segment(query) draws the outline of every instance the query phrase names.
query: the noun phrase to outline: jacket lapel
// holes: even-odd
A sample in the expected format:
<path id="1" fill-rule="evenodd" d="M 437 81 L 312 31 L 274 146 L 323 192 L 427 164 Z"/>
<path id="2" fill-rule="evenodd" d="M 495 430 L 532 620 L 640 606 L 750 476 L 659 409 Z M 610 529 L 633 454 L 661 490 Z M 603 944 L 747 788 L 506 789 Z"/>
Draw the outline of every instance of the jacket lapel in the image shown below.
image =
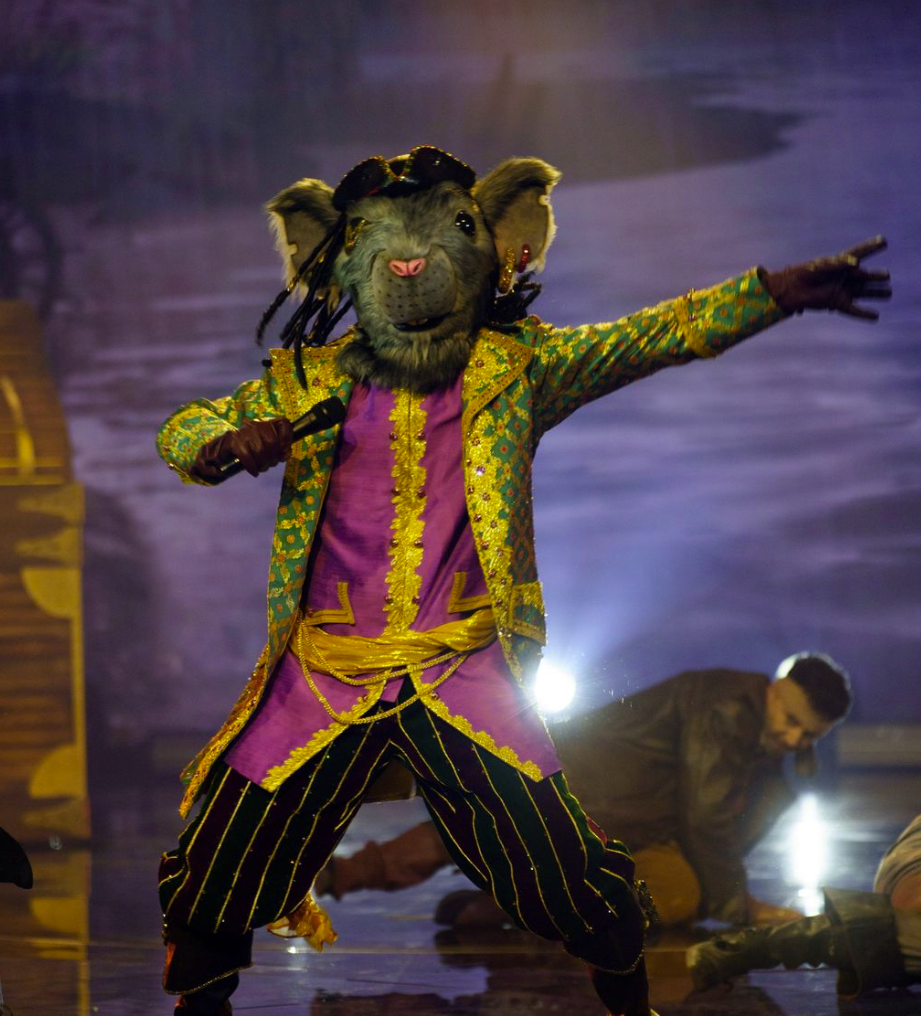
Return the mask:
<path id="1" fill-rule="evenodd" d="M 476 414 L 521 374 L 533 356 L 533 349 L 497 331 L 482 328 L 474 345 L 468 365 L 464 372 L 462 387 L 464 408 L 462 422 L 462 432 L 466 437 Z"/>

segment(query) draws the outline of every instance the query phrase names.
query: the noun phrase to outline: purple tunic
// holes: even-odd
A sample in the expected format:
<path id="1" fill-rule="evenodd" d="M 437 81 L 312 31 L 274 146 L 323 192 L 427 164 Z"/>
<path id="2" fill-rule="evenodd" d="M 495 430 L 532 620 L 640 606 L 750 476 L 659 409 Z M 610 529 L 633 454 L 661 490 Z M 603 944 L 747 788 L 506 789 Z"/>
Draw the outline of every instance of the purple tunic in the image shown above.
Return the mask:
<path id="1" fill-rule="evenodd" d="M 463 617 L 489 601 L 468 518 L 463 489 L 461 379 L 450 387 L 421 397 L 358 384 L 352 393 L 313 551 L 303 601 L 306 612 L 323 614 L 322 627 L 331 634 L 375 637 L 403 630 L 424 631 Z M 471 654 L 439 688 L 432 710 L 498 755 L 510 750 L 523 762 L 531 762 L 543 777 L 561 768 L 543 721 L 509 670 L 498 640 Z M 337 725 L 310 689 L 296 656 L 289 650 L 283 656 L 261 706 L 225 756 L 231 767 L 257 784 L 320 731 Z M 362 692 L 326 674 L 311 672 L 318 689 L 336 712 L 346 712 L 358 702 Z M 400 680 L 388 683 L 381 699 L 395 701 Z M 425 682 L 433 682 L 449 663 L 424 671 Z"/>

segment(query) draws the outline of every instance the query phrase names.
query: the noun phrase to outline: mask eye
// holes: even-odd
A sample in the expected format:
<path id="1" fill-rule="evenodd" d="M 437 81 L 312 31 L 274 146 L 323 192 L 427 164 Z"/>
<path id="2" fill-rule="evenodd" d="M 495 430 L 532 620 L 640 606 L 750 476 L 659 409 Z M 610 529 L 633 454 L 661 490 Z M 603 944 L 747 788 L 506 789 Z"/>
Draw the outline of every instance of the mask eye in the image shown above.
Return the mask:
<path id="1" fill-rule="evenodd" d="M 476 232 L 476 224 L 474 219 L 470 213 L 464 210 L 457 211 L 454 225 L 468 236 L 473 237 Z"/>
<path id="2" fill-rule="evenodd" d="M 345 232 L 344 245 L 344 250 L 347 255 L 351 254 L 358 242 L 362 230 L 366 223 L 364 219 L 358 218 L 354 218 L 348 222 Z"/>

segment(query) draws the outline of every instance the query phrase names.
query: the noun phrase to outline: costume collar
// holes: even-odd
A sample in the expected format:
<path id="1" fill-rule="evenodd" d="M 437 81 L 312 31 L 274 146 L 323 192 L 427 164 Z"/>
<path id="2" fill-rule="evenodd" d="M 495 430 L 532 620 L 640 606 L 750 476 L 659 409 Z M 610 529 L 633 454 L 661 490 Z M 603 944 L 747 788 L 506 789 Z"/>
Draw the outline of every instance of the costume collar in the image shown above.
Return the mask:
<path id="1" fill-rule="evenodd" d="M 463 373 L 462 387 L 464 407 L 462 425 L 464 434 L 478 412 L 522 373 L 533 356 L 533 350 L 528 346 L 501 332 L 482 327 L 473 346 L 468 364 Z M 294 369 L 293 352 L 287 349 L 272 349 L 273 375 L 278 379 L 282 404 L 286 416 L 293 420 L 307 411 L 318 402 L 331 396 L 337 396 L 347 403 L 355 383 L 337 368 L 336 355 L 342 343 L 349 340 L 348 332 L 340 341 L 329 345 L 304 350 L 308 379 L 307 390 L 298 383 Z"/>

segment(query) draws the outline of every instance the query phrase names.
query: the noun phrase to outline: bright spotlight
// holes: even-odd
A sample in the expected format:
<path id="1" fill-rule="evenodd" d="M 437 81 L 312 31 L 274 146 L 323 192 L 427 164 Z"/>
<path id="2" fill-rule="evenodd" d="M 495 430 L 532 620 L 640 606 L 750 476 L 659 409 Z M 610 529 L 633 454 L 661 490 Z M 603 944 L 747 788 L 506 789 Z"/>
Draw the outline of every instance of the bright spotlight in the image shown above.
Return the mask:
<path id="1" fill-rule="evenodd" d="M 545 658 L 540 663 L 534 682 L 533 691 L 539 709 L 543 714 L 555 713 L 564 709 L 572 702 L 575 692 L 575 680 L 571 672 Z"/>
<path id="2" fill-rule="evenodd" d="M 804 794 L 800 799 L 797 817 L 791 828 L 787 848 L 790 874 L 798 886 L 799 908 L 808 914 L 821 912 L 823 902 L 821 887 L 827 876 L 829 865 L 829 830 L 822 818 L 817 797 L 813 794 Z"/>

